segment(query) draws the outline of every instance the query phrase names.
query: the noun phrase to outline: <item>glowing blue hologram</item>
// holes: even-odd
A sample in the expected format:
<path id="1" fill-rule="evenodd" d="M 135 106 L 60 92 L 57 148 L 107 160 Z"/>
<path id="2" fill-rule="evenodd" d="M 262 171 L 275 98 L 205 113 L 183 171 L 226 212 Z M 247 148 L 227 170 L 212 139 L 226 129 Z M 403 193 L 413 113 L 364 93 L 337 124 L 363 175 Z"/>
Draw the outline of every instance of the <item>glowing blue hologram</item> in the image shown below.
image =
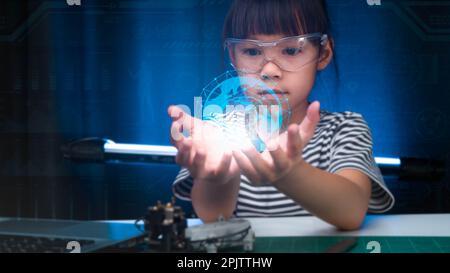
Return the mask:
<path id="1" fill-rule="evenodd" d="M 274 91 L 276 84 L 271 82 L 267 83 L 254 76 L 241 75 L 234 71 L 229 71 L 216 78 L 203 89 L 201 100 L 203 110 L 201 114 L 202 120 L 212 123 L 221 129 L 225 140 L 230 149 L 241 149 L 253 144 L 258 151 L 262 152 L 265 148 L 264 140 L 267 140 L 286 130 L 290 120 L 291 112 L 288 100 L 284 93 Z"/>

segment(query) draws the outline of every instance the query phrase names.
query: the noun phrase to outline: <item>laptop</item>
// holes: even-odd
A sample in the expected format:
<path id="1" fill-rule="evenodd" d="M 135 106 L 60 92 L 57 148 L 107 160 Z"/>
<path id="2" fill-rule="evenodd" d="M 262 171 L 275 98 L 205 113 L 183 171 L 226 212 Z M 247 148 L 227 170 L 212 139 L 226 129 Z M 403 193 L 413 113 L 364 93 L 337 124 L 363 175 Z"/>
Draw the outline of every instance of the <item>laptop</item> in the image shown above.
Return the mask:
<path id="1" fill-rule="evenodd" d="M 113 248 L 118 249 L 125 246 L 130 247 L 142 241 L 145 237 L 145 233 L 138 229 L 138 227 L 132 223 L 103 222 L 43 219 L 11 218 L 0 218 L 0 253 L 76 253 L 99 252 L 105 251 Z"/>

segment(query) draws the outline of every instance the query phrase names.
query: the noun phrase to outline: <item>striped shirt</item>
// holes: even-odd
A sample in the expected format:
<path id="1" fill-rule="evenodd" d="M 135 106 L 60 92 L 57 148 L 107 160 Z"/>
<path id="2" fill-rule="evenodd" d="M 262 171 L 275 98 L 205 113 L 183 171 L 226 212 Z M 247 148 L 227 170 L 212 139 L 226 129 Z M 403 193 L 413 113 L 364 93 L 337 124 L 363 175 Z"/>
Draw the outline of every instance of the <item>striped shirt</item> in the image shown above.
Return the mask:
<path id="1" fill-rule="evenodd" d="M 320 120 L 315 130 L 314 135 L 302 151 L 303 159 L 312 166 L 331 173 L 336 173 L 344 169 L 352 169 L 360 171 L 365 174 L 371 179 L 372 191 L 369 206 L 369 212 L 374 213 L 386 212 L 394 206 L 394 197 L 385 184 L 381 173 L 374 159 L 372 152 L 372 138 L 370 129 L 362 115 L 352 112 L 334 112 L 320 111 Z M 297 216 L 310 215 L 310 213 L 303 209 L 300 205 L 272 186 L 255 186 L 242 174 L 241 181 L 235 212 L 236 217 L 260 217 L 283 216 Z M 176 197 L 183 200 L 190 201 L 190 194 L 193 183 L 193 179 L 187 169 L 182 168 L 175 179 L 172 188 Z"/>

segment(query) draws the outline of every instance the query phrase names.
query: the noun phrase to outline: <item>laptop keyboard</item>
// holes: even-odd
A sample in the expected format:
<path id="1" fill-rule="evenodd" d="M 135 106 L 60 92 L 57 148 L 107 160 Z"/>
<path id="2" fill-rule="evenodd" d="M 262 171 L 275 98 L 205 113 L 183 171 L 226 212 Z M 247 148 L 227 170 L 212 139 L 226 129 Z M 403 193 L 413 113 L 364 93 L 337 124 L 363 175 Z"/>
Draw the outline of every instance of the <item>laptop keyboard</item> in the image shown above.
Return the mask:
<path id="1" fill-rule="evenodd" d="M 80 245 L 82 249 L 87 246 L 94 244 L 96 242 L 93 240 L 83 240 L 72 238 L 56 238 L 44 237 L 28 236 L 6 235 L 0 235 L 0 253 L 68 253 L 72 251 L 72 249 L 67 249 L 67 246 L 70 241 L 77 241 Z"/>

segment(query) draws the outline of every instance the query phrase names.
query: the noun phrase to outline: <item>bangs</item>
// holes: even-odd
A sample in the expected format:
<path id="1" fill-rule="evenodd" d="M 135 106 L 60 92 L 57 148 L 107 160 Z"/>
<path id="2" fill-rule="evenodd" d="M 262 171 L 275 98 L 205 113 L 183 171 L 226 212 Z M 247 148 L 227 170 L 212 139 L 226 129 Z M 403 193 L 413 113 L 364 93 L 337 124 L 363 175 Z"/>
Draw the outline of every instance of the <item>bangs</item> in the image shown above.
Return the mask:
<path id="1" fill-rule="evenodd" d="M 254 35 L 262 34 L 267 35 L 275 35 L 294 36 L 318 32 L 326 34 L 328 31 L 328 18 L 323 1 L 313 0 L 235 0 L 228 14 L 224 25 L 223 38 L 233 38 L 244 39 Z"/>

